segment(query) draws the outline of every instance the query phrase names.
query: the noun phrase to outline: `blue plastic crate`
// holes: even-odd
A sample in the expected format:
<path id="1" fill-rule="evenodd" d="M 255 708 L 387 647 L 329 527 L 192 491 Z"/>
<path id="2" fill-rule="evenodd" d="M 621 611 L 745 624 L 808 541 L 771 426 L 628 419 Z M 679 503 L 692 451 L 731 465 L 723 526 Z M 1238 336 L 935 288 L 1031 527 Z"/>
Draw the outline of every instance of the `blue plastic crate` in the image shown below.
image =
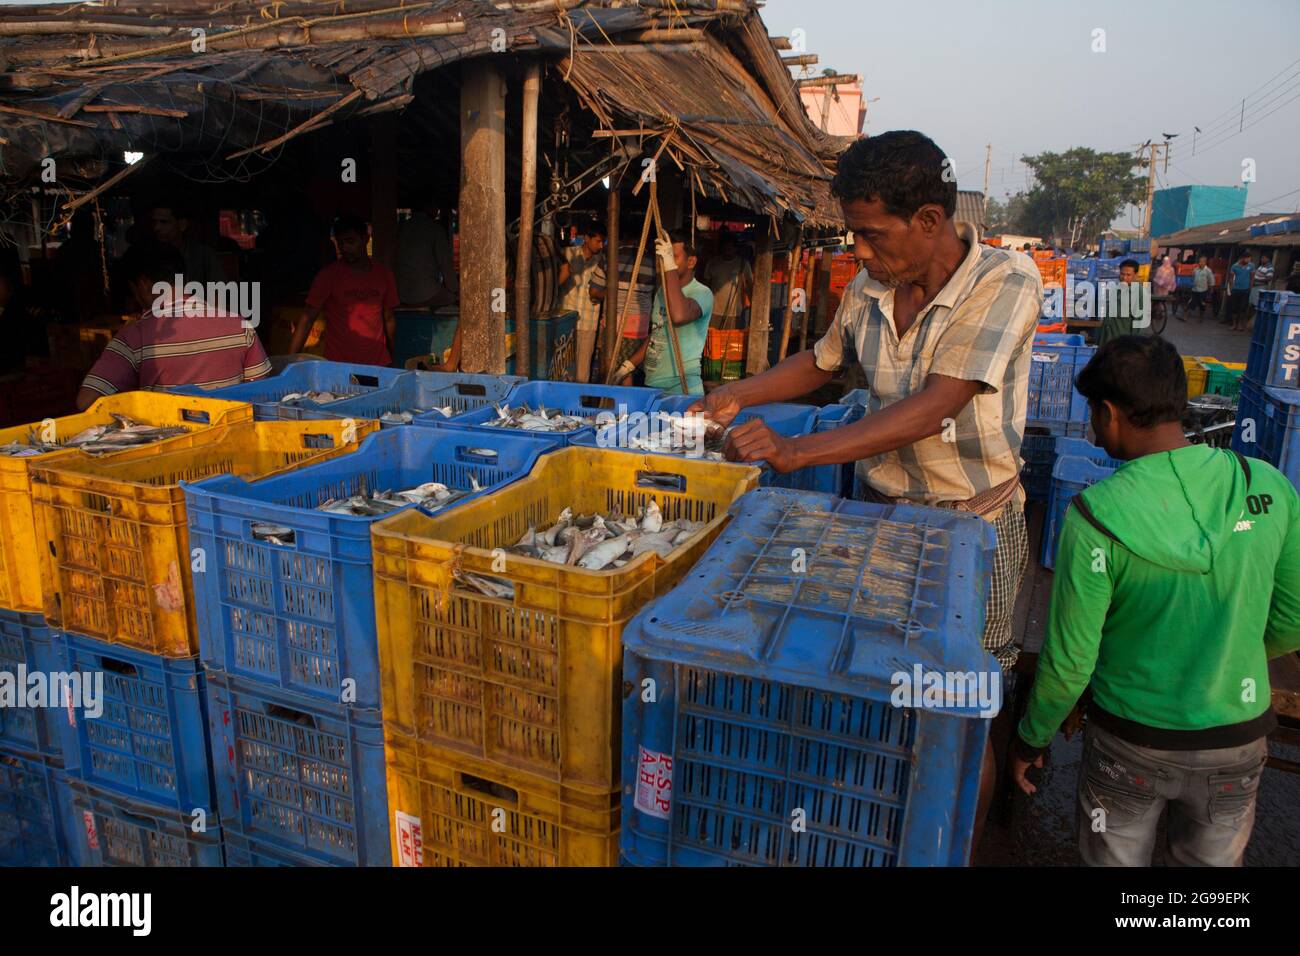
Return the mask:
<path id="1" fill-rule="evenodd" d="M 1243 375 L 1241 382 L 1236 417 L 1236 421 L 1229 447 L 1233 450 L 1250 457 L 1260 457 L 1259 438 L 1260 425 L 1263 415 L 1263 398 L 1260 386 L 1247 375 Z M 1253 429 L 1251 441 L 1245 441 L 1247 429 Z"/>
<path id="2" fill-rule="evenodd" d="M 839 403 L 849 405 L 856 405 L 865 407 L 869 405 L 869 390 L 865 388 L 858 388 L 845 393 Z"/>
<path id="3" fill-rule="evenodd" d="M 1021 445 L 1020 455 L 1024 463 L 1021 470 L 1021 481 L 1029 500 L 1046 502 L 1050 498 L 1051 474 L 1056 458 L 1056 444 L 1059 437 L 1084 437 L 1088 426 L 1084 423 L 1063 423 L 1027 421 Z"/>
<path id="4" fill-rule="evenodd" d="M 1244 454 L 1260 458 L 1274 465 L 1295 485 L 1300 489 L 1300 389 L 1267 388 L 1263 389 L 1263 395 L 1257 423 L 1256 442 L 1253 450 L 1243 450 Z M 1238 419 L 1240 424 L 1241 413 L 1239 408 Z"/>
<path id="5" fill-rule="evenodd" d="M 488 406 L 503 399 L 512 387 L 525 380 L 515 376 L 504 376 L 413 371 L 402 374 L 389 386 L 327 405 L 331 418 L 381 419 L 381 427 L 396 427 L 395 423 L 382 422 L 382 415 L 412 410 L 413 415 L 448 407 L 453 415 Z"/>
<path id="6" fill-rule="evenodd" d="M 1067 262 L 1067 271 L 1077 281 L 1097 281 L 1097 259 L 1069 258 Z"/>
<path id="7" fill-rule="evenodd" d="M 1033 345 L 1050 345 L 1079 346 L 1086 345 L 1085 335 L 1076 333 L 1039 333 L 1034 336 Z"/>
<path id="8" fill-rule="evenodd" d="M 530 381 L 515 386 L 502 403 L 511 407 L 526 404 L 535 410 L 541 405 L 549 409 L 559 408 L 564 414 L 590 416 L 607 414 L 611 423 L 618 412 L 637 413 L 649 412 L 661 395 L 659 389 L 545 381 Z M 416 417 L 414 424 L 498 435 L 503 433 L 502 429 L 485 424 L 497 417 L 496 408 L 489 406 L 447 418 L 436 412 Z M 566 445 L 578 438 L 594 435 L 596 426 L 591 425 L 565 433 L 532 433 L 516 429 L 504 430 L 505 434 L 520 435 L 542 434 L 547 438 L 560 438 Z"/>
<path id="9" fill-rule="evenodd" d="M 266 690 L 210 668 L 207 673 L 216 786 L 223 830 L 330 866 L 390 866 L 391 858 L 387 812 L 383 733 L 379 711 L 364 711 L 339 705 L 323 705 L 305 696 Z"/>
<path id="10" fill-rule="evenodd" d="M 285 395 L 296 392 L 329 391 L 349 398 L 392 385 L 405 372 L 400 369 L 324 361 L 311 361 L 291 364 L 280 375 L 213 390 L 207 390 L 193 386 L 172 387 L 166 390 L 172 393 L 247 402 L 253 405 L 255 420 L 310 420 L 333 417 L 330 410 L 335 403 L 320 404 L 307 402 L 292 406 L 281 405 L 280 401 Z"/>
<path id="11" fill-rule="evenodd" d="M 1270 296 L 1266 305 L 1263 292 L 1260 297 L 1260 306 L 1256 314 L 1248 351 L 1246 376 L 1265 386 L 1289 388 L 1300 388 L 1300 296 L 1281 293 L 1288 298 Z"/>
<path id="12" fill-rule="evenodd" d="M 1265 235 L 1269 236 L 1282 234 L 1288 231 L 1288 220 L 1281 220 L 1264 223 L 1263 226 Z"/>
<path id="13" fill-rule="evenodd" d="M 839 403 L 821 407 L 819 413 L 815 431 L 820 433 L 854 423 L 865 417 L 866 409 L 863 403 Z M 840 487 L 836 493 L 843 497 L 852 497 L 856 462 L 848 462 L 839 466 L 840 476 Z M 817 490 L 828 490 L 823 488 Z"/>
<path id="14" fill-rule="evenodd" d="M 60 633 L 57 646 L 60 669 L 93 681 L 102 674 L 101 714 L 91 717 L 82 700 L 62 712 L 65 718 L 58 723 L 69 776 L 131 799 L 154 803 L 185 813 L 202 809 L 210 814 L 214 806 L 209 762 L 203 677 L 198 658 L 168 658 L 70 633 Z"/>
<path id="15" fill-rule="evenodd" d="M 84 782 L 66 777 L 68 792 L 68 838 L 78 865 L 98 867 L 223 867 L 222 829 L 213 815 L 202 818 L 148 801 L 133 800 Z"/>
<path id="16" fill-rule="evenodd" d="M 13 674 L 16 681 L 22 667 L 26 674 L 39 673 L 48 674 L 58 670 L 55 638 L 42 615 L 0 608 L 0 673 Z M 62 701 L 51 701 L 49 707 L 28 707 L 0 706 L 0 746 L 32 752 L 42 756 L 62 756 L 62 741 L 59 725 L 67 719 Z"/>
<path id="17" fill-rule="evenodd" d="M 1119 280 L 1119 265 L 1128 256 L 1116 256 L 1107 258 L 1100 258 L 1096 260 L 1095 281 Z"/>
<path id="18" fill-rule="evenodd" d="M 223 833 L 223 847 L 226 867 L 319 867 L 332 865 L 311 857 L 266 845 L 259 841 L 226 829 Z"/>
<path id="19" fill-rule="evenodd" d="M 190 547 L 205 554 L 205 570 L 193 573 L 200 656 L 204 665 L 330 704 L 343 703 L 344 679 L 352 680 L 349 702 L 366 709 L 379 709 L 380 699 L 370 528 L 379 518 L 331 514 L 314 510 L 322 502 L 371 491 L 402 490 L 433 480 L 467 492 L 477 480 L 482 490 L 448 506 L 452 508 L 527 475 L 539 456 L 562 446 L 558 441 L 498 430 L 493 435 L 433 428 L 399 428 L 371 434 L 362 441 L 355 453 L 252 484 L 234 476 L 219 476 L 195 484 L 183 483 L 189 520 Z M 292 544 L 279 544 L 253 535 L 255 522 L 289 528 Z"/>
<path id="20" fill-rule="evenodd" d="M 15 749 L 5 744 L 0 747 L 0 866 L 31 867 L 72 866 L 75 862 L 69 855 L 65 797 L 60 790 L 60 765 L 57 759 Z"/>
<path id="21" fill-rule="evenodd" d="M 762 420 L 778 434 L 787 437 L 794 437 L 813 433 L 816 427 L 819 409 L 815 406 L 786 403 L 772 403 L 744 408 L 733 421 L 733 426 L 741 425 L 756 418 Z M 779 487 L 839 494 L 842 486 L 842 465 L 815 466 L 784 474 L 777 474 L 764 465 L 760 482 L 762 486 Z M 618 447 L 619 425 L 611 425 L 576 439 L 573 444 L 595 447 Z M 658 399 L 650 413 L 683 414 L 700 397 L 673 395 Z"/>
<path id="22" fill-rule="evenodd" d="M 678 587 L 643 610 L 624 632 L 624 681 L 639 688 L 654 680 L 654 703 L 635 692 L 624 696 L 622 854 L 631 865 L 869 866 L 965 864 L 969 856 L 983 751 L 991 716 L 1000 704 L 1000 669 L 981 645 L 986 591 L 996 541 L 990 525 L 973 516 L 942 509 L 876 505 L 778 489 L 759 489 L 733 504 L 730 525 Z M 893 706 L 900 674 L 909 678 L 920 673 L 986 674 L 987 701 L 948 700 L 952 707 Z M 806 832 L 791 828 L 793 811 L 804 809 Z M 794 549 L 802 549 L 804 568 L 792 571 Z"/>
<path id="23" fill-rule="evenodd" d="M 1062 439 L 1059 454 L 1053 469 L 1051 495 L 1045 515 L 1040 548 L 1040 563 L 1048 569 L 1054 568 L 1057 541 L 1070 500 L 1082 490 L 1109 476 L 1123 463 L 1108 456 L 1106 452 L 1080 439 Z"/>
<path id="24" fill-rule="evenodd" d="M 1300 295 L 1276 290 L 1260 291 L 1257 311 L 1248 353 L 1246 375 L 1257 383 L 1277 387 L 1300 387 Z"/>
<path id="25" fill-rule="evenodd" d="M 1031 420 L 1064 424 L 1069 423 L 1087 422 L 1089 415 L 1087 401 L 1075 388 L 1074 381 L 1077 374 L 1086 365 L 1097 349 L 1092 346 L 1046 345 L 1033 344 L 1029 385 L 1027 418 Z"/>

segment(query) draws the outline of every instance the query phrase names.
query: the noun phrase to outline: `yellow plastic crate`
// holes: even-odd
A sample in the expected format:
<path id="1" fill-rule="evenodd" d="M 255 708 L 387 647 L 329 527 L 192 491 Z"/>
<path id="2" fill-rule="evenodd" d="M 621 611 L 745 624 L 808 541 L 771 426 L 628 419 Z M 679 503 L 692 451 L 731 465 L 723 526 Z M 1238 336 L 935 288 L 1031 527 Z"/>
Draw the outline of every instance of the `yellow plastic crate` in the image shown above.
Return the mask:
<path id="1" fill-rule="evenodd" d="M 1192 357 L 1182 357 L 1187 380 L 1187 395 L 1189 399 L 1200 395 L 1204 393 L 1208 372 L 1206 366 L 1200 361 Z"/>
<path id="2" fill-rule="evenodd" d="M 0 457 L 0 607 L 27 612 L 44 611 L 41 575 L 44 565 L 37 557 L 44 549 L 43 529 L 38 529 L 32 500 L 31 469 L 80 454 L 76 449 L 66 449 L 26 458 Z M 100 398 L 84 413 L 0 430 L 0 445 L 26 439 L 30 433 L 50 442 L 63 443 L 90 427 L 111 423 L 114 412 L 147 424 L 159 426 L 183 425 L 194 429 L 253 420 L 253 409 L 248 403 L 138 391 Z M 175 437 L 156 444 L 175 442 Z M 99 457 L 111 458 L 124 452 Z"/>
<path id="3" fill-rule="evenodd" d="M 406 736 L 385 733 L 386 778 L 394 866 L 454 867 L 612 867 L 618 864 L 620 814 L 618 789 L 597 796 L 575 793 L 524 774 L 462 754 L 456 754 Z"/>
<path id="4" fill-rule="evenodd" d="M 388 734 L 412 737 L 598 795 L 619 785 L 620 637 L 625 623 L 649 601 L 672 588 L 724 528 L 730 503 L 757 485 L 759 471 L 754 467 L 574 446 L 543 456 L 527 478 L 432 518 L 413 509 L 373 524 L 372 535 L 383 718 Z M 567 505 L 577 514 L 617 510 L 631 515 L 653 498 L 667 521 L 683 517 L 708 524 L 666 559 L 648 551 L 621 568 L 595 572 L 505 553 L 530 527 L 547 528 Z M 464 583 L 464 573 L 510 584 L 513 597 L 488 597 Z"/>
<path id="5" fill-rule="evenodd" d="M 343 420 L 290 422 L 250 422 L 220 426 L 100 460 L 80 452 L 34 470 L 32 486 L 37 515 L 48 546 L 42 550 L 47 567 L 44 613 L 52 626 L 169 657 L 185 657 L 198 653 L 186 509 L 181 481 L 196 481 L 219 473 L 258 479 L 355 450 L 358 441 L 379 426 L 374 420 Z"/>

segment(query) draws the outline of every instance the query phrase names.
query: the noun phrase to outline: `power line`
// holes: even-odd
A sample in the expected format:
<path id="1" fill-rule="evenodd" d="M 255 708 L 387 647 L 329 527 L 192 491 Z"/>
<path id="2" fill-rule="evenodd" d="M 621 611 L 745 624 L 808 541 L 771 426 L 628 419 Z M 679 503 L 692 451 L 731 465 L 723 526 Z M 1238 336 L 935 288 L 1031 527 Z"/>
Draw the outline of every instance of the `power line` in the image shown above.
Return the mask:
<path id="1" fill-rule="evenodd" d="M 1295 100 L 1300 99 L 1300 93 L 1298 93 L 1277 106 L 1250 122 L 1244 124 L 1241 129 L 1230 133 L 1208 146 L 1201 148 L 1205 151 L 1218 147 L 1246 130 L 1251 128 Z"/>

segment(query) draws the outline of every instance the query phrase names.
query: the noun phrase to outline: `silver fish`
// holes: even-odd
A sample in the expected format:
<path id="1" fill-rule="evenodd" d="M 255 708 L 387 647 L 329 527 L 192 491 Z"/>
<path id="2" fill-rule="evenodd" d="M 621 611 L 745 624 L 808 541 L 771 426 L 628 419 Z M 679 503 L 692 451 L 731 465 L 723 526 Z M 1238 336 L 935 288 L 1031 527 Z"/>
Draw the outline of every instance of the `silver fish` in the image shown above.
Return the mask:
<path id="1" fill-rule="evenodd" d="M 295 533 L 292 529 L 285 526 L 263 523 L 252 523 L 250 530 L 255 538 L 280 546 L 291 547 L 295 542 Z"/>
<path id="2" fill-rule="evenodd" d="M 578 562 L 579 567 L 589 570 L 600 570 L 604 568 L 627 551 L 634 537 L 632 534 L 625 534 L 605 541 L 589 550 Z"/>
<path id="3" fill-rule="evenodd" d="M 514 586 L 511 582 L 496 578 L 491 578 L 460 571 L 454 571 L 454 577 L 474 590 L 491 597 L 502 599 L 513 599 L 515 591 Z"/>
<path id="4" fill-rule="evenodd" d="M 653 534 L 661 530 L 663 523 L 662 513 L 652 497 L 647 504 L 644 515 L 640 523 L 640 527 L 642 531 L 648 534 Z"/>

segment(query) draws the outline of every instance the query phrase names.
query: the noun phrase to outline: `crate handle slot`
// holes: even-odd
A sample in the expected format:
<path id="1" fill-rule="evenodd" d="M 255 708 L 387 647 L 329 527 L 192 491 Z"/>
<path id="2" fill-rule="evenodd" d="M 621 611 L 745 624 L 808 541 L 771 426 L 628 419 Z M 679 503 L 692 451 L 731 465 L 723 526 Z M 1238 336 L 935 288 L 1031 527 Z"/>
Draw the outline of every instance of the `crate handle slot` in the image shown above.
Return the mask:
<path id="1" fill-rule="evenodd" d="M 296 533 L 293 529 L 273 530 L 274 526 L 254 522 L 249 524 L 249 532 L 252 538 L 279 547 L 296 547 Z"/>
<path id="2" fill-rule="evenodd" d="M 308 727 L 314 730 L 318 729 L 315 717 L 308 713 L 286 706 L 267 702 L 266 707 L 266 716 Z"/>
<path id="3" fill-rule="evenodd" d="M 380 384 L 378 377 L 373 375 L 353 373 L 350 376 L 350 384 L 373 388 L 378 388 Z"/>
<path id="4" fill-rule="evenodd" d="M 485 386 L 481 384 L 471 383 L 456 383 L 455 388 L 458 395 L 463 395 L 484 397 L 488 394 Z"/>
<path id="5" fill-rule="evenodd" d="M 311 449 L 326 449 L 335 447 L 334 439 L 332 435 L 324 433 L 302 434 L 302 443 L 304 448 Z"/>
<path id="6" fill-rule="evenodd" d="M 463 772 L 458 775 L 462 786 L 497 801 L 507 801 L 514 806 L 518 806 L 518 791 L 487 779 L 475 776 Z"/>
<path id="7" fill-rule="evenodd" d="M 210 416 L 207 411 L 195 409 L 181 409 L 181 417 L 183 421 L 205 424 L 210 424 Z"/>
<path id="8" fill-rule="evenodd" d="M 457 460 L 496 465 L 500 454 L 494 449 L 479 447 L 457 446 L 456 455 Z"/>
<path id="9" fill-rule="evenodd" d="M 119 808 L 118 813 L 120 817 L 143 829 L 153 830 L 157 830 L 157 821 L 152 818 L 145 816 L 136 814 L 124 809 Z"/>
<path id="10" fill-rule="evenodd" d="M 607 396 L 595 395 L 583 395 L 579 397 L 579 404 L 585 408 L 613 408 L 613 399 Z"/>
<path id="11" fill-rule="evenodd" d="M 134 677 L 138 676 L 138 671 L 137 667 L 129 662 L 101 655 L 99 658 L 99 666 L 101 670 L 130 677 Z"/>
<path id="12" fill-rule="evenodd" d="M 643 470 L 638 470 L 636 476 L 636 483 L 638 487 L 650 488 L 685 493 L 687 488 L 687 479 L 685 475 L 678 473 Z"/>

